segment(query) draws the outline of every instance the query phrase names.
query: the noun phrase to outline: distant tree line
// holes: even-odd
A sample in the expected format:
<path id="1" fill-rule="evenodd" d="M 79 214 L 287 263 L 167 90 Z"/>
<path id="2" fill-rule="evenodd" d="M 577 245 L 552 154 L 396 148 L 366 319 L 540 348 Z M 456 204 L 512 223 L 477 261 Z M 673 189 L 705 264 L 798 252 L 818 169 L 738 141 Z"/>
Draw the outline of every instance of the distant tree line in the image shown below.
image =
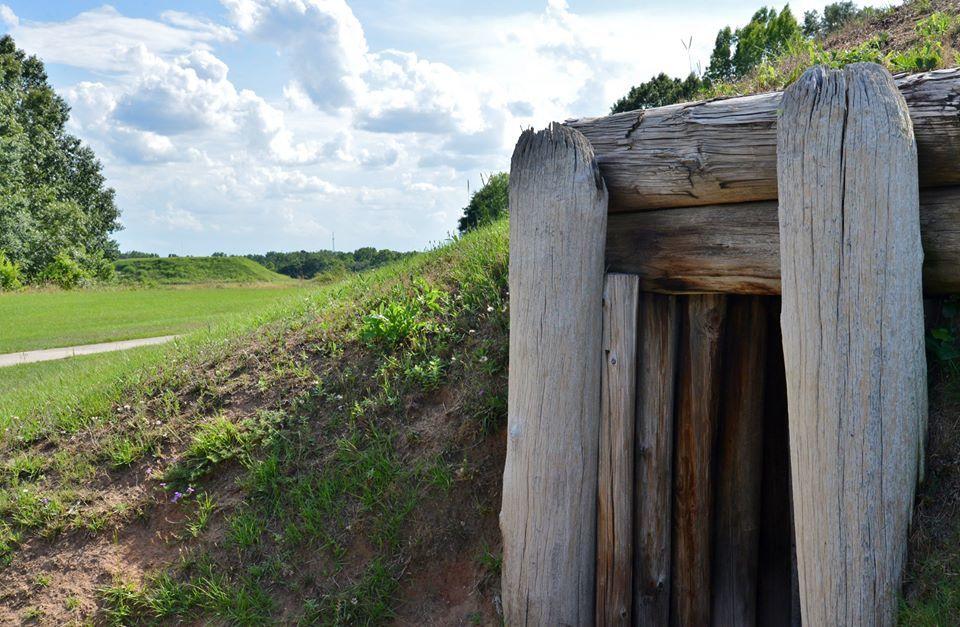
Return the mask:
<path id="1" fill-rule="evenodd" d="M 735 30 L 728 26 L 718 31 L 708 67 L 701 76 L 693 72 L 684 79 L 676 78 L 660 73 L 648 81 L 632 87 L 624 97 L 615 102 L 611 109 L 613 113 L 663 106 L 692 99 L 716 82 L 734 81 L 746 76 L 761 64 L 772 60 L 786 52 L 792 44 L 804 38 L 824 37 L 834 32 L 849 21 L 876 11 L 869 8 L 859 9 L 850 1 L 831 3 L 825 7 L 822 15 L 816 11 L 806 11 L 803 24 L 799 24 L 787 5 L 778 13 L 775 9 L 764 7 L 756 12 L 748 24 Z"/>
<path id="2" fill-rule="evenodd" d="M 344 252 L 325 250 L 310 252 L 306 251 L 286 252 L 278 252 L 272 251 L 265 254 L 251 254 L 245 256 L 275 272 L 295 278 L 304 279 L 314 278 L 319 275 L 361 271 L 375 268 L 414 254 L 410 252 L 398 252 L 393 250 L 364 247 L 351 252 Z"/>
<path id="3" fill-rule="evenodd" d="M 119 254 L 111 235 L 121 228 L 113 190 L 106 186 L 101 165 L 91 149 L 65 130 L 69 115 L 69 105 L 51 88 L 42 61 L 18 49 L 10 35 L 0 38 L 0 289 L 14 289 L 25 283 L 53 282 L 69 288 L 86 280 L 108 278 L 113 272 L 112 260 Z"/>

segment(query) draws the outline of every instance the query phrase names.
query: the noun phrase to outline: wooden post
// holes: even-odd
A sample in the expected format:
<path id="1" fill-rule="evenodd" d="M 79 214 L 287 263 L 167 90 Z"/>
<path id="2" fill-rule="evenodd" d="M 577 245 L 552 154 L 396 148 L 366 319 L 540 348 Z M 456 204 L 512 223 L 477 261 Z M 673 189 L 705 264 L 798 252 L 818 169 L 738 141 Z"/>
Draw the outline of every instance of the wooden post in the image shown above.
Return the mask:
<path id="1" fill-rule="evenodd" d="M 634 446 L 637 350 L 638 280 L 636 276 L 623 274 L 607 274 L 603 302 L 603 348 L 604 360 L 601 389 L 601 412 L 597 512 L 597 594 L 596 625 L 629 625 L 631 620 L 633 537 Z"/>
<path id="2" fill-rule="evenodd" d="M 789 412 L 791 460 L 802 622 L 813 625 L 893 625 L 905 556 L 926 410 L 925 365 L 921 286 L 922 255 L 918 214 L 917 152 L 908 111 L 888 72 L 873 64 L 855 64 L 837 72 L 813 67 L 785 92 L 778 128 L 778 168 L 782 281 L 782 325 Z"/>
<path id="3" fill-rule="evenodd" d="M 671 625 L 709 625 L 711 606 L 711 546 L 713 502 L 713 454 L 721 385 L 721 353 L 727 297 L 719 295 L 694 295 L 686 298 L 680 344 L 676 421 L 676 447 L 674 467 L 674 525 L 671 604 Z"/>
<path id="4" fill-rule="evenodd" d="M 644 293 L 640 297 L 638 332 L 637 398 L 635 451 L 636 475 L 634 498 L 635 516 L 634 605 L 634 625 L 653 627 L 668 624 L 670 612 L 673 479 L 674 413 L 680 319 L 677 297 Z"/>
<path id="5" fill-rule="evenodd" d="M 756 624 L 762 459 L 763 455 L 764 391 L 766 364 L 766 315 L 764 298 L 755 296 L 728 296 L 726 338 L 723 359 L 723 387 L 718 431 L 715 524 L 713 567 L 712 624 L 722 627 L 735 626 L 751 626 Z"/>
<path id="6" fill-rule="evenodd" d="M 524 131 L 512 157 L 510 181 L 510 365 L 507 448 L 500 519 L 504 550 L 502 589 L 505 623 L 511 625 L 583 625 L 594 621 L 598 433 L 600 418 L 600 400 L 603 264 L 608 197 L 588 141 L 577 131 L 555 124 L 542 132 Z"/>

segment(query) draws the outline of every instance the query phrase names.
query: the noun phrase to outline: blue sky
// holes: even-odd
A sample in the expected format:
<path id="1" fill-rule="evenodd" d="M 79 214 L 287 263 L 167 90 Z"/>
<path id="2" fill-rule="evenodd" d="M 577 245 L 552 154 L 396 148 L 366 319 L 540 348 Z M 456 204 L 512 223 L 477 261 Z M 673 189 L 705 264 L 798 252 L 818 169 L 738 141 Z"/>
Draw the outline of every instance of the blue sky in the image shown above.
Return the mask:
<path id="1" fill-rule="evenodd" d="M 108 183 L 116 189 L 125 229 L 117 235 L 122 248 L 179 254 L 236 253 L 326 248 L 335 233 L 338 250 L 368 245 L 409 250 L 427 247 L 453 232 L 470 184 L 475 190 L 483 175 L 508 168 L 512 146 L 522 128 L 578 116 L 600 115 L 632 85 L 662 70 L 680 76 L 707 60 L 718 28 L 745 23 L 760 2 L 733 0 L 674 2 L 555 0 L 391 0 L 208 0 L 172 1 L 0 0 L 0 28 L 13 35 L 19 46 L 45 60 L 52 83 L 72 106 L 71 131 L 93 146 L 103 162 Z M 790 4 L 797 16 L 824 3 L 806 0 Z M 689 58 L 680 42 L 693 37 Z"/>

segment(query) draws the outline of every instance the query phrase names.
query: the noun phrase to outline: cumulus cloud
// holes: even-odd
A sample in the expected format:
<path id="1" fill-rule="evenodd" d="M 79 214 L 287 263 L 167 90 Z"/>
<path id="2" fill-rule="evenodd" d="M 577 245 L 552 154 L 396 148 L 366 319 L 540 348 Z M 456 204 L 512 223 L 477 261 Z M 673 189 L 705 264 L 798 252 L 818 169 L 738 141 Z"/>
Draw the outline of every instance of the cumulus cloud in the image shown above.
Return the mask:
<path id="1" fill-rule="evenodd" d="M 368 67 L 367 45 L 362 26 L 344 0 L 221 0 L 231 19 L 241 32 L 272 44 L 282 51 L 297 74 L 300 84 L 316 105 L 326 111 L 352 105 L 358 90 L 362 90 L 360 77 Z"/>
<path id="2" fill-rule="evenodd" d="M 41 52 L 46 63 L 61 63 L 90 70 L 120 72 L 125 71 L 125 51 L 140 44 L 156 54 L 176 54 L 198 49 L 210 49 L 212 45 L 235 39 L 236 35 L 231 28 L 218 28 L 203 20 L 196 19 L 190 20 L 178 19 L 182 14 L 167 13 L 172 23 L 125 16 L 109 5 L 83 12 L 63 22 L 34 22 L 20 19 L 4 4 L 7 11 L 0 10 L 0 18 L 11 27 L 10 31 L 20 47 L 32 52 Z"/>

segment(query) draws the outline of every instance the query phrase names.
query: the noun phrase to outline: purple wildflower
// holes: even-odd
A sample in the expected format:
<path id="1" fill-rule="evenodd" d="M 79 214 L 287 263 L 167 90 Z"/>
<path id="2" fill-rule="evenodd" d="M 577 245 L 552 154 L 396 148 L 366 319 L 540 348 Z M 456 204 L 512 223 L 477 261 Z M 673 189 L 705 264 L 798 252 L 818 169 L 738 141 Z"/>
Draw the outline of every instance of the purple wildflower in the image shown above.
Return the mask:
<path id="1" fill-rule="evenodd" d="M 184 496 L 181 492 L 177 491 L 176 491 L 173 496 L 171 500 L 171 503 L 176 503 Z"/>

